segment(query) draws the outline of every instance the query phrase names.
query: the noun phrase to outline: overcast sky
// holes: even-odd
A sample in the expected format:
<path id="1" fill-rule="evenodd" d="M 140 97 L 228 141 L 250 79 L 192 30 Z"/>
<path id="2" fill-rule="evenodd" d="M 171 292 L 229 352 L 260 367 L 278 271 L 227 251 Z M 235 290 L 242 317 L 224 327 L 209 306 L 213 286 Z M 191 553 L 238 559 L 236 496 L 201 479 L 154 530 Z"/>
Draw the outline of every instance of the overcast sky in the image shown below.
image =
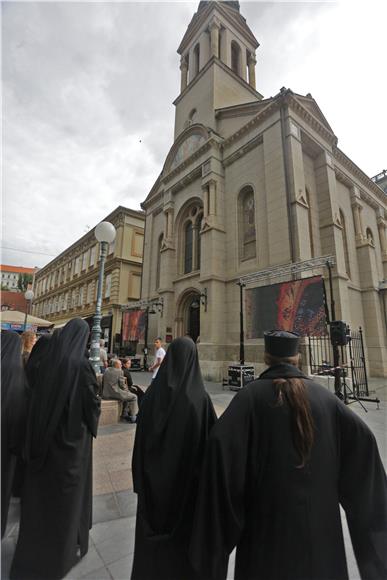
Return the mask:
<path id="1" fill-rule="evenodd" d="M 80 237 L 119 205 L 138 209 L 158 176 L 173 140 L 174 108 L 172 102 L 179 93 L 180 80 L 179 59 L 176 50 L 199 2 L 110 2 L 2 2 L 3 114 L 3 204 L 2 263 L 29 266 L 42 266 Z M 241 2 L 241 12 L 260 43 L 257 53 L 257 89 L 266 97 L 275 95 L 283 85 L 301 94 L 312 93 L 338 138 L 340 148 L 371 177 L 387 167 L 386 124 L 386 35 L 387 2 L 380 0 L 338 2 Z"/>

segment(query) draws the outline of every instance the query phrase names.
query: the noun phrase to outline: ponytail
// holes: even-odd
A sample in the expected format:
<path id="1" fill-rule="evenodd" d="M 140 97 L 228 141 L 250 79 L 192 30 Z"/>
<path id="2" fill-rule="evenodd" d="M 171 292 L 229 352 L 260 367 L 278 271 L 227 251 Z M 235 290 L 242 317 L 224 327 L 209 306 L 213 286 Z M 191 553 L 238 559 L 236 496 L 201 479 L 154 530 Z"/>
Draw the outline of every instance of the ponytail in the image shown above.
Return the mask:
<path id="1" fill-rule="evenodd" d="M 314 425 L 309 402 L 306 391 L 306 386 L 303 380 L 299 378 L 279 378 L 272 379 L 277 391 L 277 405 L 282 406 L 285 400 L 291 410 L 292 426 L 292 433 L 294 445 L 301 458 L 301 464 L 297 467 L 301 468 L 305 466 L 310 457 L 314 439 Z M 297 366 L 299 356 L 279 359 L 265 352 L 265 362 L 271 366 L 280 362 L 291 364 Z"/>

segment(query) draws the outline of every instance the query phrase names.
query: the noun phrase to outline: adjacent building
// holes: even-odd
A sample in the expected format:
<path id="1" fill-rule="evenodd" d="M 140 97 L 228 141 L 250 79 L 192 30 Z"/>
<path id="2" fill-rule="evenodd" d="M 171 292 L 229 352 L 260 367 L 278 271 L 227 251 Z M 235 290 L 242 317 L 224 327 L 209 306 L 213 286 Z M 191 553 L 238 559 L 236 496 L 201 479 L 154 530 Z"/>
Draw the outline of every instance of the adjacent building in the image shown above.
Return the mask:
<path id="1" fill-rule="evenodd" d="M 69 320 L 75 317 L 84 318 L 91 326 L 96 304 L 100 248 L 92 229 L 38 272 L 35 278 L 33 314 L 54 322 L 55 327 L 61 327 Z M 112 222 L 117 231 L 116 239 L 109 247 L 105 267 L 102 299 L 102 331 L 109 351 L 120 348 L 121 338 L 121 305 L 140 298 L 145 213 L 119 206 L 102 221 Z"/>
<path id="2" fill-rule="evenodd" d="M 372 178 L 373 182 L 374 181 L 385 193 L 387 197 L 387 170 L 384 170 Z"/>
<path id="3" fill-rule="evenodd" d="M 5 265 L 0 265 L 1 277 L 1 287 L 10 291 L 17 291 L 19 290 L 18 286 L 19 276 L 24 274 L 30 276 L 31 276 L 31 280 L 38 268 L 28 268 L 19 266 Z"/>
<path id="4" fill-rule="evenodd" d="M 239 2 L 200 2 L 179 47 L 181 78 L 180 93 L 175 101 L 175 138 L 159 177 L 142 205 L 146 213 L 142 299 L 149 300 L 163 298 L 163 311 L 150 319 L 149 340 L 158 335 L 165 338 L 188 334 L 197 340 L 203 373 L 207 378 L 218 380 L 227 375 L 227 365 L 239 360 L 239 290 L 237 283 L 241 276 L 279 266 L 323 256 L 334 256 L 333 292 L 336 303 L 336 318 L 364 329 L 367 361 L 372 375 L 387 376 L 386 322 L 380 285 L 387 278 L 386 195 L 377 182 L 371 180 L 338 146 L 337 136 L 313 97 L 282 88 L 275 97 L 263 98 L 256 87 L 256 51 L 259 44 L 240 11 Z M 263 339 L 246 339 L 245 359 L 258 369 L 262 360 Z"/>

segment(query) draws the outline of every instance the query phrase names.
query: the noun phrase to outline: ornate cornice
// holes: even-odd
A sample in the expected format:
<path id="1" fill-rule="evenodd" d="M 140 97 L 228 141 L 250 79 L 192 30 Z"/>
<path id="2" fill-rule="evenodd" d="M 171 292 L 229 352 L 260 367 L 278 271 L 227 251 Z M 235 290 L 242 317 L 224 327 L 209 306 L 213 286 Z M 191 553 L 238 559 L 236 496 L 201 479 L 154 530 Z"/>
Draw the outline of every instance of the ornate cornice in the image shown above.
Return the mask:
<path id="1" fill-rule="evenodd" d="M 344 154 L 338 147 L 334 147 L 333 152 L 334 158 L 340 163 L 355 177 L 362 183 L 381 201 L 384 208 L 387 209 L 387 196 L 380 187 L 375 184 L 361 169 Z M 380 203 L 378 203 L 365 191 L 361 190 L 360 192 L 361 198 L 365 200 L 373 206 L 380 207 Z M 337 170 L 342 177 L 345 174 L 337 168 Z"/>
<path id="2" fill-rule="evenodd" d="M 280 101 L 284 102 L 294 111 L 302 118 L 318 133 L 329 143 L 333 146 L 337 145 L 337 138 L 323 123 L 318 120 L 316 116 L 312 113 L 300 103 L 291 91 L 287 91 L 282 97 L 281 93 L 279 97 Z"/>
<path id="3" fill-rule="evenodd" d="M 242 146 L 230 155 L 224 159 L 223 163 L 225 167 L 229 166 L 236 161 L 241 157 L 250 151 L 258 146 L 263 143 L 263 133 L 261 133 L 249 141 L 249 142 Z"/>
<path id="4" fill-rule="evenodd" d="M 239 129 L 229 137 L 223 142 L 223 149 L 225 150 L 229 147 L 235 142 L 239 140 L 245 136 L 249 132 L 271 115 L 278 109 L 278 104 L 273 100 L 267 107 L 263 109 L 260 113 Z"/>

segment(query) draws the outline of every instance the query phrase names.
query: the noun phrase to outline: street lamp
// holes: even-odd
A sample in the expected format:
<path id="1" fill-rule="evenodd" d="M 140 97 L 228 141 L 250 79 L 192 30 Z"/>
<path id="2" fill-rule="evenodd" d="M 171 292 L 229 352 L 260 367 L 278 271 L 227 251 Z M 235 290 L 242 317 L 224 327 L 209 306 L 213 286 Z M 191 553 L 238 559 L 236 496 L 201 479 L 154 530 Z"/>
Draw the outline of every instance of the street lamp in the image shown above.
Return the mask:
<path id="1" fill-rule="evenodd" d="M 25 292 L 24 296 L 26 300 L 26 308 L 24 324 L 24 331 L 26 331 L 27 325 L 27 317 L 30 310 L 31 304 L 34 297 L 34 292 L 30 289 L 29 289 Z"/>
<path id="2" fill-rule="evenodd" d="M 98 281 L 96 309 L 93 320 L 93 324 L 91 332 L 90 361 L 93 368 L 96 374 L 100 373 L 100 368 L 101 364 L 100 357 L 101 321 L 102 316 L 101 312 L 102 300 L 102 292 L 105 262 L 107 254 L 108 245 L 113 242 L 116 236 L 116 228 L 109 222 L 100 222 L 95 229 L 95 236 L 98 242 L 100 242 L 100 265 Z"/>
<path id="3" fill-rule="evenodd" d="M 240 355 L 239 353 L 240 359 L 240 366 L 244 365 L 245 361 L 244 342 L 244 330 L 243 307 L 243 287 L 244 289 L 246 285 L 241 279 L 237 282 L 237 286 L 238 284 L 240 288 Z"/>

